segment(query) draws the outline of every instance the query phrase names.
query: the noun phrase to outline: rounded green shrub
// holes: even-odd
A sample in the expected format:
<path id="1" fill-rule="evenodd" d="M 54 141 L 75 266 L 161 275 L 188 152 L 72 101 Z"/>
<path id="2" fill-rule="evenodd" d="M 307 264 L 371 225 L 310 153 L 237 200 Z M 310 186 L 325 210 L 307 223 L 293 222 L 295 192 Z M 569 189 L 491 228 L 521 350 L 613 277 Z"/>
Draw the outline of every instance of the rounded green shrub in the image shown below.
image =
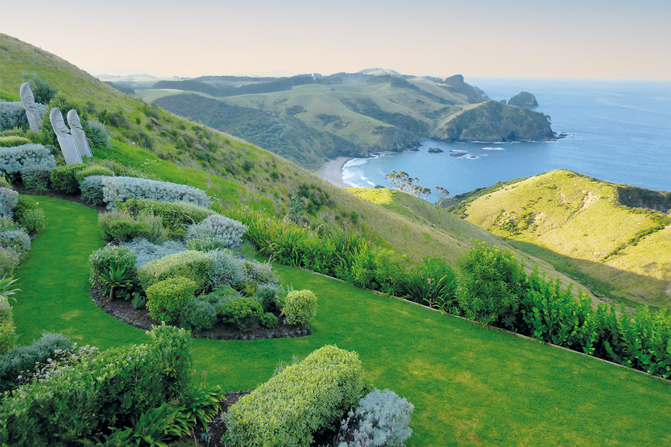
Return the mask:
<path id="1" fill-rule="evenodd" d="M 263 327 L 269 328 L 273 328 L 277 326 L 278 322 L 278 318 L 273 314 L 269 312 L 265 312 L 259 319 L 260 323 Z"/>
<path id="2" fill-rule="evenodd" d="M 214 306 L 206 300 L 202 299 L 194 299 L 187 303 L 182 310 L 179 320 L 180 327 L 190 330 L 194 333 L 200 332 L 203 330 L 211 329 L 217 321 L 217 314 Z"/>
<path id="3" fill-rule="evenodd" d="M 520 303 L 527 277 L 522 266 L 510 251 L 502 251 L 497 248 L 492 248 L 481 242 L 465 255 L 457 260 L 459 272 L 457 291 L 457 299 L 466 317 L 487 325 L 493 325 L 513 329 L 518 315 Z"/>
<path id="4" fill-rule="evenodd" d="M 19 136 L 0 136 L 0 147 L 11 147 L 23 145 L 32 143 L 29 139 Z"/>
<path id="5" fill-rule="evenodd" d="M 79 182 L 75 175 L 86 166 L 82 164 L 74 164 L 72 165 L 67 165 L 59 166 L 53 169 L 50 174 L 51 186 L 53 190 L 69 194 L 75 194 L 79 192 Z"/>
<path id="6" fill-rule="evenodd" d="M 234 300 L 225 306 L 222 312 L 222 320 L 226 323 L 234 324 L 240 329 L 245 329 L 247 325 L 253 317 L 257 317 L 261 318 L 263 314 L 263 309 L 259 302 L 253 299 L 242 297 Z"/>
<path id="7" fill-rule="evenodd" d="M 145 289 L 158 282 L 169 278 L 180 277 L 185 277 L 189 278 L 195 282 L 199 291 L 205 289 L 208 279 L 208 273 L 212 267 L 212 262 L 207 254 L 196 251 L 190 250 L 181 252 L 148 262 L 138 269 L 138 273 L 142 284 Z"/>
<path id="8" fill-rule="evenodd" d="M 305 325 L 312 318 L 316 315 L 317 303 L 317 297 L 311 290 L 301 290 L 299 291 L 292 291 L 288 293 L 284 307 L 282 311 L 285 317 L 285 322 L 289 324 Z"/>
<path id="9" fill-rule="evenodd" d="M 90 165 L 76 172 L 75 177 L 78 183 L 82 182 L 84 178 L 91 176 L 97 175 L 104 176 L 114 176 L 114 172 L 109 168 L 99 165 Z"/>
<path id="10" fill-rule="evenodd" d="M 197 283 L 188 278 L 182 277 L 174 277 L 158 282 L 147 288 L 146 292 L 147 296 L 147 301 L 146 306 L 149 311 L 151 317 L 156 320 L 168 323 L 179 319 L 182 311 L 188 302 L 194 299 L 195 290 L 198 288 Z"/>

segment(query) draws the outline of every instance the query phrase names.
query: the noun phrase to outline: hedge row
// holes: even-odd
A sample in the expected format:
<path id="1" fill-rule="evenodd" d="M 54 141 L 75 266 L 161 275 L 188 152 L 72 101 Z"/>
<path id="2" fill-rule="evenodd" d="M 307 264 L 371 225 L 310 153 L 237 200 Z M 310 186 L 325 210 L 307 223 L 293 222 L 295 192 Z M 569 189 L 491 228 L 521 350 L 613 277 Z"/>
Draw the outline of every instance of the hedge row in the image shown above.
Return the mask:
<path id="1" fill-rule="evenodd" d="M 137 418 L 148 410 L 182 396 L 189 382 L 191 371 L 190 340 L 188 331 L 162 325 L 147 333 L 152 338 L 148 344 L 109 349 L 101 353 L 87 349 L 77 361 L 55 364 L 38 380 L 22 386 L 3 399 L 0 405 L 0 444 L 21 447 L 60 446 L 72 445 L 77 439 L 91 435 L 107 427 Z"/>
<path id="2" fill-rule="evenodd" d="M 285 446 L 308 447 L 313 439 L 313 434 L 321 428 L 334 427 L 346 410 L 356 405 L 363 387 L 361 363 L 356 353 L 346 351 L 333 346 L 325 346 L 310 355 L 303 361 L 296 365 L 289 366 L 248 395 L 241 398 L 227 413 L 227 432 L 225 436 L 226 445 L 237 447 L 275 447 Z"/>

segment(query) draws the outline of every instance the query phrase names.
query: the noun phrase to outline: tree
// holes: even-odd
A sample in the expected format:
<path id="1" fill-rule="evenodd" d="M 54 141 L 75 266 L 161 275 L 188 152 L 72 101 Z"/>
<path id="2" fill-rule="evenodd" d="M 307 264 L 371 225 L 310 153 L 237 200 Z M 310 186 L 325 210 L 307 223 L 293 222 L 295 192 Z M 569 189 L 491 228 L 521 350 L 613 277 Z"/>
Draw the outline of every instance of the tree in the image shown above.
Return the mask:
<path id="1" fill-rule="evenodd" d="M 408 173 L 402 171 L 398 172 L 394 170 L 390 174 L 386 174 L 385 177 L 391 184 L 401 191 L 416 197 L 424 196 L 428 197 L 431 193 L 431 189 L 429 188 L 422 187 L 418 185 L 419 179 L 416 177 L 411 178 Z"/>
<path id="2" fill-rule="evenodd" d="M 451 194 L 445 188 L 438 186 L 436 186 L 435 189 L 436 189 L 436 193 L 438 197 L 438 200 L 445 198 Z"/>

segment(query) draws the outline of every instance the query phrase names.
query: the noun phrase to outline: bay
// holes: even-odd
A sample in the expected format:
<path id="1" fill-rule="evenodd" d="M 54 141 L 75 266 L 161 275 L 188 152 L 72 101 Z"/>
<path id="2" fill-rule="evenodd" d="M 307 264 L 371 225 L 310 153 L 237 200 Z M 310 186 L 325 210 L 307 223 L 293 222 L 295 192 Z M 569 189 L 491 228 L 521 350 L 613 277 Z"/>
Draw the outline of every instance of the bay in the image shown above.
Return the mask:
<path id="1" fill-rule="evenodd" d="M 356 187 L 390 186 L 384 176 L 393 170 L 406 172 L 412 177 L 418 177 L 420 186 L 429 187 L 442 186 L 455 195 L 502 181 L 530 176 L 558 169 L 567 169 L 610 182 L 627 184 L 657 190 L 671 191 L 671 81 L 624 81 L 505 79 L 478 78 L 466 80 L 485 91 L 490 98 L 497 100 L 508 99 L 521 91 L 529 91 L 536 96 L 539 106 L 535 110 L 551 116 L 553 130 L 558 133 L 565 132 L 569 136 L 558 141 L 537 143 L 449 143 L 432 140 L 423 140 L 417 152 L 382 154 L 371 158 L 350 160 L 342 169 L 342 178 L 346 184 Z M 443 149 L 444 153 L 428 153 L 430 147 Z M 428 199 L 433 202 L 436 198 L 434 191 Z M 464 153 L 461 157 L 451 156 Z"/>

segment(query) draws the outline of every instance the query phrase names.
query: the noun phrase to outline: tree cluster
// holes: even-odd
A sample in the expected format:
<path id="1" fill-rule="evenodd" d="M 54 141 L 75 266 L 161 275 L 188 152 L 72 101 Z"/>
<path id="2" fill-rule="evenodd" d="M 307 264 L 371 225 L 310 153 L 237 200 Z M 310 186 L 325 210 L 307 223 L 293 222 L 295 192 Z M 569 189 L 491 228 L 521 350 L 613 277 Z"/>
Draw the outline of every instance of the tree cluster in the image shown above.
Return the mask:
<path id="1" fill-rule="evenodd" d="M 385 177 L 391 184 L 401 191 L 416 197 L 420 197 L 424 196 L 425 200 L 431 193 L 431 188 L 423 187 L 417 184 L 420 180 L 416 177 L 410 177 L 409 174 L 403 171 L 398 172 L 394 170 L 390 174 L 386 174 Z"/>

